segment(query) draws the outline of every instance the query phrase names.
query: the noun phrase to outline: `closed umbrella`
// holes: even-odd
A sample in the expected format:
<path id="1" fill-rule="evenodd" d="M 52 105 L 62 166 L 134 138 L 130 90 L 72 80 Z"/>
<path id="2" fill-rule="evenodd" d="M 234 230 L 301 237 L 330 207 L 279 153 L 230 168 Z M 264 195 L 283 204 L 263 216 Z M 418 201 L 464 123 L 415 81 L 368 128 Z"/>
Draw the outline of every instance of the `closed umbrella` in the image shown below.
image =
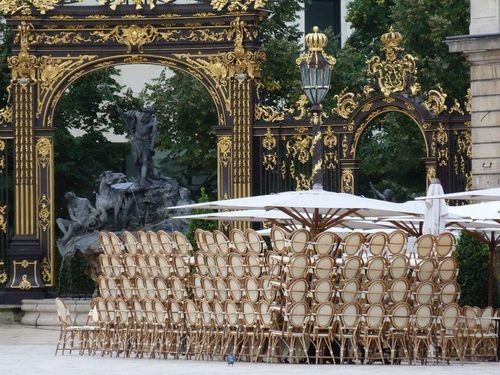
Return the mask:
<path id="1" fill-rule="evenodd" d="M 444 232 L 448 210 L 445 199 L 426 199 L 425 202 L 424 221 L 422 230 L 423 234 L 430 234 L 437 235 Z M 427 193 L 427 197 L 444 195 L 443 187 L 438 179 L 434 178 L 428 188 Z"/>

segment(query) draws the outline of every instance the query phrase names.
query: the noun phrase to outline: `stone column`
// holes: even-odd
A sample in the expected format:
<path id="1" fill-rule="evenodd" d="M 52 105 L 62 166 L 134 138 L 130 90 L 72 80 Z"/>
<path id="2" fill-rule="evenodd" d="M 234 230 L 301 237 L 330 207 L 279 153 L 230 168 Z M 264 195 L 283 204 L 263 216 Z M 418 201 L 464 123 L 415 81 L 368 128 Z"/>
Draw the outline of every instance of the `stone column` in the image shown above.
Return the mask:
<path id="1" fill-rule="evenodd" d="M 472 104 L 471 120 L 472 134 L 472 183 L 474 189 L 490 188 L 500 186 L 500 0 L 476 0 L 471 2 L 471 12 L 470 35 L 449 37 L 446 41 L 451 52 L 463 53 L 467 60 L 471 65 L 471 82 Z"/>

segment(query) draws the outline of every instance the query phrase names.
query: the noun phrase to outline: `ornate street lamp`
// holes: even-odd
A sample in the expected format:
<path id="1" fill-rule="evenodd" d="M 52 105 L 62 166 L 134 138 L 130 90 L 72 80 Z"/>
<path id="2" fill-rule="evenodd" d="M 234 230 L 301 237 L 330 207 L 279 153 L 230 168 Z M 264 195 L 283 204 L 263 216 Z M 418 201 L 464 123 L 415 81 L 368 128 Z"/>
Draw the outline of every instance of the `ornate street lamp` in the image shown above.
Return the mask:
<path id="1" fill-rule="evenodd" d="M 308 51 L 295 61 L 300 68 L 301 72 L 302 87 L 311 104 L 311 122 L 313 129 L 314 137 L 312 143 L 312 181 L 313 189 L 321 189 L 323 184 L 323 170 L 322 161 L 323 147 L 321 129 L 321 118 L 322 108 L 321 103 L 329 90 L 330 86 L 331 71 L 336 62 L 336 59 L 324 53 L 324 47 L 327 45 L 328 39 L 326 35 L 320 32 L 318 27 L 314 27 L 312 33 L 306 35 L 305 40 Z"/>

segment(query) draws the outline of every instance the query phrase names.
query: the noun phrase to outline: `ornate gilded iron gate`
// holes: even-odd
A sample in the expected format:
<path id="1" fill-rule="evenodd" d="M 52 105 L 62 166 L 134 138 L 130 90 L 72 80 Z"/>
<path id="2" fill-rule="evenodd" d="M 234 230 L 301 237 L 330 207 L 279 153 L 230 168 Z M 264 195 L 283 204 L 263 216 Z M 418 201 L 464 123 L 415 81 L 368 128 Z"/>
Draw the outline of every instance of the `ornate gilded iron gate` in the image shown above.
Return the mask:
<path id="1" fill-rule="evenodd" d="M 65 89 L 82 76 L 94 70 L 122 64 L 152 64 L 183 70 L 199 80 L 208 90 L 218 111 L 219 197 L 240 197 L 251 195 L 251 146 L 256 84 L 260 74 L 260 64 L 265 55 L 260 51 L 258 24 L 268 16 L 266 11 L 259 9 L 265 3 L 260 0 L 214 0 L 209 4 L 174 4 L 173 0 L 156 1 L 155 9 L 148 8 L 154 0 L 145 1 L 141 10 L 132 5 L 121 5 L 127 1 L 113 0 L 102 6 L 61 6 L 57 4 L 73 1 L 47 0 L 29 3 L 22 1 L 0 0 L 0 10 L 6 14 L 7 25 L 14 31 L 14 42 L 9 62 L 11 70 L 10 103 L 0 113 L 10 113 L 11 120 L 0 128 L 0 136 L 13 138 L 16 158 L 13 165 L 15 201 L 10 209 L 13 213 L 13 237 L 9 245 L 8 282 L 0 300 L 4 303 L 18 302 L 23 298 L 42 298 L 54 282 L 54 255 L 55 251 L 54 206 L 53 118 L 55 109 Z"/>
<path id="2" fill-rule="evenodd" d="M 311 133 L 305 100 L 300 100 L 292 110 L 282 111 L 256 104 L 260 65 L 265 56 L 260 50 L 258 26 L 268 13 L 258 9 L 266 2 L 262 0 L 213 0 L 210 5 L 159 5 L 153 10 L 123 5 L 113 10 L 105 6 L 57 6 L 58 0 L 37 1 L 39 8 L 8 8 L 18 1 L 0 0 L 0 6 L 15 37 L 9 64 L 11 69 L 10 102 L 0 113 L 0 139 L 10 138 L 15 156 L 11 170 L 14 200 L 8 200 L 7 231 L 12 237 L 3 237 L 3 250 L 10 239 L 5 268 L 9 279 L 0 293 L 0 303 L 18 302 L 23 298 L 43 298 L 54 282 L 54 256 L 55 252 L 53 115 L 57 104 L 65 89 L 82 76 L 94 70 L 115 65 L 148 63 L 183 70 L 198 79 L 208 90 L 217 108 L 218 191 L 220 199 L 309 187 L 311 171 Z M 427 177 L 439 176 L 448 192 L 461 190 L 470 185 L 470 121 L 461 108 L 469 109 L 469 101 L 463 106 L 455 102 L 447 108 L 444 94 L 440 91 L 420 92 L 413 59 L 410 55 L 402 56 L 398 48 L 400 36 L 392 31 L 383 37 L 385 58 L 374 57 L 370 66 L 371 81 L 362 93 L 343 93 L 336 97 L 336 108 L 325 110 L 323 130 L 325 178 L 324 185 L 329 190 L 356 192 L 359 163 L 357 147 L 361 134 L 373 119 L 386 112 L 399 111 L 412 118 L 420 129 L 426 142 L 426 159 Z"/>
<path id="3" fill-rule="evenodd" d="M 0 287 L 5 285 L 8 279 L 7 268 L 8 261 L 7 258 L 7 251 L 13 228 L 9 225 L 13 218 L 11 207 L 13 203 L 13 186 L 9 172 L 13 170 L 13 140 L 6 138 L 0 138 Z"/>
<path id="4" fill-rule="evenodd" d="M 439 177 L 446 192 L 462 191 L 471 188 L 471 173 L 470 91 L 461 103 L 457 100 L 447 100 L 447 95 L 440 89 L 422 93 L 418 81 L 415 59 L 410 54 L 403 54 L 401 46 L 402 35 L 392 30 L 381 36 L 383 56 L 375 56 L 368 61 L 368 75 L 370 79 L 362 93 L 343 92 L 335 97 L 336 102 L 334 108 L 324 108 L 323 135 L 323 149 L 324 187 L 329 190 L 358 193 L 359 157 L 359 144 L 362 134 L 374 119 L 388 112 L 401 112 L 410 118 L 420 130 L 425 144 L 425 162 L 427 183 L 434 177 Z M 292 109 L 280 110 L 259 105 L 256 110 L 257 121 L 254 127 L 254 194 L 263 194 L 292 189 L 307 189 L 311 187 L 311 152 L 312 134 L 307 111 L 307 100 L 304 95 Z"/>

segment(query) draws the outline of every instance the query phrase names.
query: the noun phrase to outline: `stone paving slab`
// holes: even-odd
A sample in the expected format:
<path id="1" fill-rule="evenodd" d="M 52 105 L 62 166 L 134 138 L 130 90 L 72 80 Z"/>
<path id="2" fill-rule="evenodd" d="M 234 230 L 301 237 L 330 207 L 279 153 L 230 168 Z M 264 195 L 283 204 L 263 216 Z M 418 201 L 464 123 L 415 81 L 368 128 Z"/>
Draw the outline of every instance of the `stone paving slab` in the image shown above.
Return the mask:
<path id="1" fill-rule="evenodd" d="M 428 375 L 431 371 L 433 375 L 469 375 L 474 373 L 484 375 L 500 375 L 500 363 L 468 363 L 464 364 L 454 363 L 448 366 L 444 365 L 413 366 L 351 365 L 302 365 L 237 363 L 232 367 L 228 367 L 226 363 L 217 361 L 207 361 L 122 358 L 94 356 L 81 356 L 74 352 L 70 355 L 54 355 L 55 348 L 58 336 L 58 330 L 34 328 L 17 325 L 0 325 L 0 361 L 3 374 L 14 375 L 20 374 L 27 375 L 39 375 L 43 374 L 60 375 L 74 374 L 125 375 L 129 374 L 160 375 L 219 375 L 230 374 L 253 375 L 301 375 L 312 374 L 317 375 L 339 373 L 343 375 Z"/>

